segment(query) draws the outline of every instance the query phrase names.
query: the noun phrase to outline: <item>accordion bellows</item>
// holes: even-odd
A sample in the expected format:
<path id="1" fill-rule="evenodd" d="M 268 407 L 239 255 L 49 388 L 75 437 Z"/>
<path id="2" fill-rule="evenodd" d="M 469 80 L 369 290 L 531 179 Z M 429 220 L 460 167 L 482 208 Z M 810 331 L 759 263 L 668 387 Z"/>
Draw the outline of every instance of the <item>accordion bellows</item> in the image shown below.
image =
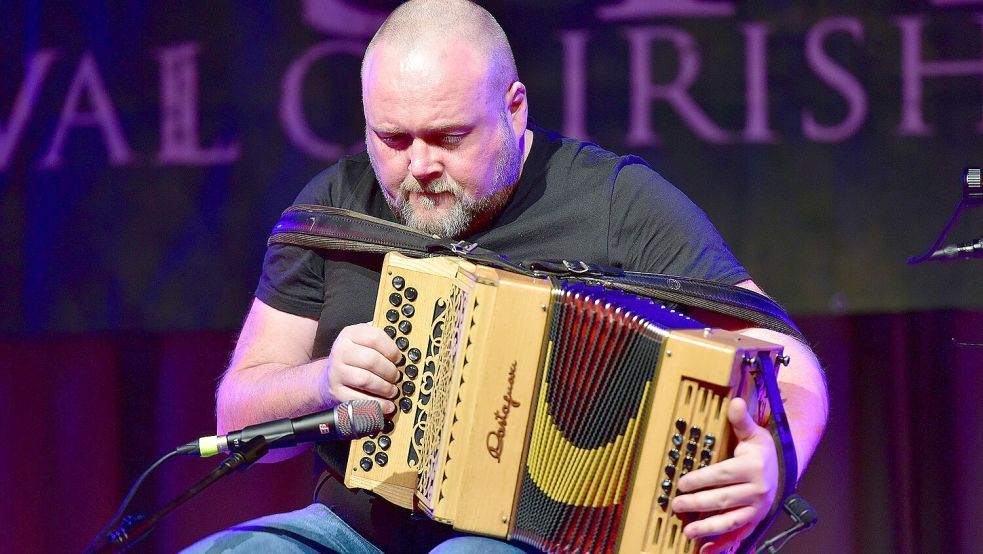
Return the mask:
<path id="1" fill-rule="evenodd" d="M 373 323 L 385 328 L 402 352 L 397 413 L 382 434 L 352 443 L 345 482 L 350 487 L 362 488 L 463 531 L 526 542 L 548 552 L 692 552 L 699 546 L 682 535 L 683 522 L 669 507 L 680 475 L 731 456 L 733 443 L 725 412 L 732 397 L 743 396 L 762 421 L 766 416 L 752 361 L 755 356 L 780 356 L 782 347 L 720 330 L 705 329 L 700 323 L 647 299 L 603 288 L 524 276 L 451 257 L 414 259 L 393 253 L 386 256 Z"/>

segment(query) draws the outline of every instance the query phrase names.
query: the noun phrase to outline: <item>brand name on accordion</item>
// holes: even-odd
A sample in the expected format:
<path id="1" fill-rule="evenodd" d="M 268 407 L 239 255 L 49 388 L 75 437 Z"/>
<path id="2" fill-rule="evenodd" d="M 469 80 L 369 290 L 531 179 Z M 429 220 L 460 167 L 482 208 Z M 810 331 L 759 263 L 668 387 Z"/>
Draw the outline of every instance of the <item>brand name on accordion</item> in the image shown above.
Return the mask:
<path id="1" fill-rule="evenodd" d="M 514 407 L 519 407 L 520 403 L 516 401 L 512 398 L 512 392 L 515 380 L 515 376 L 517 368 L 517 362 L 513 362 L 509 372 L 507 393 L 502 397 L 505 402 L 500 410 L 495 412 L 494 416 L 498 426 L 497 430 L 488 433 L 486 440 L 487 449 L 491 456 L 500 463 L 506 433 L 507 421 L 510 411 Z"/>

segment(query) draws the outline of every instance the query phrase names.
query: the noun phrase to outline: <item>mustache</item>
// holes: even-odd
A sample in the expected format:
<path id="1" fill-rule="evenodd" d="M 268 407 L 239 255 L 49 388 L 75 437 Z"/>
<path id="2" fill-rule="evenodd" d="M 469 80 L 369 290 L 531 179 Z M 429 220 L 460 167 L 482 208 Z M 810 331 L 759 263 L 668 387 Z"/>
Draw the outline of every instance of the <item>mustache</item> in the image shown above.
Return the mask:
<path id="1" fill-rule="evenodd" d="M 430 193 L 435 193 L 450 192 L 460 199 L 464 194 L 464 190 L 459 184 L 445 177 L 428 182 L 425 187 L 416 179 L 409 175 L 400 185 L 399 189 L 402 197 L 405 199 L 409 193 L 421 193 L 425 192 Z"/>

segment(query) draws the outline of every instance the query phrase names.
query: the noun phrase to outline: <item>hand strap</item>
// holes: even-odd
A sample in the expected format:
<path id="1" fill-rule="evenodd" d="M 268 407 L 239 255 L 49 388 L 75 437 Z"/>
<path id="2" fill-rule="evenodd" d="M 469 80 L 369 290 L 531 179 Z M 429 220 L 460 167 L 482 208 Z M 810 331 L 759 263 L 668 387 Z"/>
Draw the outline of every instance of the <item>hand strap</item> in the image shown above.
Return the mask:
<path id="1" fill-rule="evenodd" d="M 798 474 L 797 457 L 788 421 L 778 386 L 775 364 L 769 356 L 758 356 L 755 362 L 759 366 L 759 371 L 771 412 L 769 423 L 769 429 L 775 443 L 779 475 L 778 483 L 780 488 L 776 493 L 773 504 L 765 518 L 761 520 L 752 533 L 742 542 L 737 551 L 738 554 L 753 552 L 754 547 L 762 538 L 782 510 L 785 501 L 795 490 Z"/>

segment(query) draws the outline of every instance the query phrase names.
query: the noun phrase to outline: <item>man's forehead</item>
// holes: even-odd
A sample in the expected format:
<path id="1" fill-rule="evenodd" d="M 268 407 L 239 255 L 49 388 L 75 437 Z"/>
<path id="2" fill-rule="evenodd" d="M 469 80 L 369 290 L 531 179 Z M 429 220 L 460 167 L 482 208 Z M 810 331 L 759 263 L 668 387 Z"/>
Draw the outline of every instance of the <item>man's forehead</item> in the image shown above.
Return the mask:
<path id="1" fill-rule="evenodd" d="M 474 124 L 474 120 L 487 104 L 487 68 L 472 62 L 476 54 L 466 47 L 459 50 L 444 48 L 400 51 L 388 44 L 386 48 L 374 49 L 367 60 L 363 83 L 364 91 L 363 99 L 367 122 L 378 131 L 384 126 L 397 127 L 402 125 L 407 118 L 415 120 L 414 127 L 426 120 L 428 128 L 459 128 Z"/>
<path id="2" fill-rule="evenodd" d="M 367 56 L 363 86 L 386 84 L 397 82 L 402 86 L 412 85 L 419 82 L 434 82 L 452 79 L 457 80 L 467 79 L 483 81 L 487 78 L 488 62 L 465 41 L 450 39 L 416 44 L 406 47 L 383 42 L 375 46 Z"/>

